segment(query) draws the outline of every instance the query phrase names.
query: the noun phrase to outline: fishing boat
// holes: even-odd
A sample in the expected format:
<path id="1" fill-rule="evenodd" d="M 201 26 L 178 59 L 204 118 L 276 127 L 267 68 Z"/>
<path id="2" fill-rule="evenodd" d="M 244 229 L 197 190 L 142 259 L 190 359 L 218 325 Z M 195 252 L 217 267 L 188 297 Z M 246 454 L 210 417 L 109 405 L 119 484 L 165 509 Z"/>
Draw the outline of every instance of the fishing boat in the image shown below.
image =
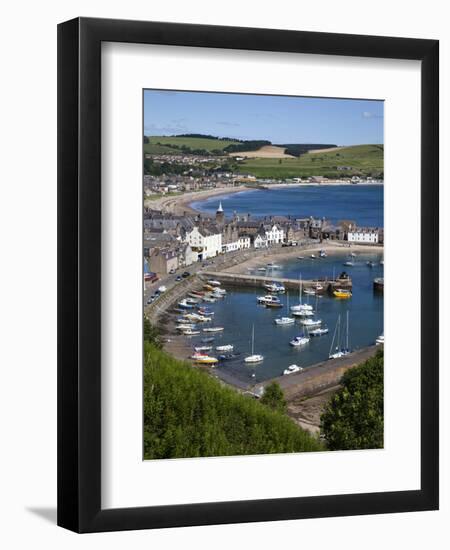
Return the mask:
<path id="1" fill-rule="evenodd" d="M 260 354 L 255 354 L 254 351 L 254 326 L 253 324 L 252 331 L 252 336 L 251 355 L 246 357 L 245 357 L 244 361 L 247 363 L 256 363 L 260 362 L 264 360 L 264 356 Z"/>
<path id="2" fill-rule="evenodd" d="M 204 293 L 199 294 L 194 291 L 190 292 L 188 294 L 189 298 L 190 297 L 198 300 L 199 301 L 203 298 L 204 294 Z"/>
<path id="3" fill-rule="evenodd" d="M 264 271 L 265 273 L 266 269 L 265 267 L 261 267 L 256 270 L 260 271 Z"/>
<path id="4" fill-rule="evenodd" d="M 222 288 L 217 288 L 217 287 L 213 289 L 213 294 L 226 295 L 227 291 L 226 290 Z"/>
<path id="5" fill-rule="evenodd" d="M 209 346 L 206 345 L 202 346 L 198 346 L 194 347 L 194 351 L 198 353 L 203 352 L 208 352 L 212 350 L 212 346 Z"/>
<path id="6" fill-rule="evenodd" d="M 224 331 L 224 327 L 210 327 L 208 328 L 204 328 L 203 331 L 205 333 L 211 333 L 220 332 Z"/>
<path id="7" fill-rule="evenodd" d="M 208 284 L 214 287 L 220 287 L 221 285 L 221 283 L 219 281 L 215 280 L 208 280 L 207 283 Z"/>
<path id="8" fill-rule="evenodd" d="M 343 298 L 345 299 L 350 298 L 352 297 L 352 293 L 350 290 L 346 289 L 336 289 L 333 291 L 333 295 L 337 298 Z"/>
<path id="9" fill-rule="evenodd" d="M 304 369 L 303 368 L 295 364 L 292 364 L 283 371 L 283 375 L 287 375 L 292 374 L 296 372 L 300 372 Z"/>
<path id="10" fill-rule="evenodd" d="M 325 327 L 323 328 L 319 328 L 321 327 L 314 329 L 309 331 L 309 335 L 312 336 L 316 337 L 324 335 L 328 333 L 329 331 L 329 329 Z"/>
<path id="11" fill-rule="evenodd" d="M 257 301 L 259 304 L 276 303 L 280 303 L 280 299 L 278 297 L 271 295 L 264 295 L 266 296 L 261 296 L 257 297 Z"/>
<path id="12" fill-rule="evenodd" d="M 297 347 L 306 345 L 310 340 L 311 339 L 307 336 L 303 335 L 300 335 L 295 337 L 290 341 L 290 345 L 294 347 Z"/>
<path id="13" fill-rule="evenodd" d="M 376 338 L 376 342 L 375 340 L 376 345 L 380 345 L 383 344 L 384 346 L 384 334 L 382 334 Z"/>
<path id="14" fill-rule="evenodd" d="M 226 352 L 229 351 L 233 351 L 235 345 L 229 344 L 227 345 L 216 346 L 216 351 Z"/>
<path id="15" fill-rule="evenodd" d="M 306 327 L 316 327 L 322 324 L 322 320 L 321 319 L 317 319 L 305 318 L 300 321 L 301 324 Z"/>
<path id="16" fill-rule="evenodd" d="M 217 301 L 216 298 L 211 295 L 205 295 L 203 298 L 203 300 L 204 302 L 213 303 Z"/>
<path id="17" fill-rule="evenodd" d="M 264 304 L 266 308 L 282 308 L 283 306 L 284 305 L 280 302 L 273 302 L 269 301 Z"/>
<path id="18" fill-rule="evenodd" d="M 279 318 L 277 318 L 273 321 L 279 326 L 292 325 L 295 321 L 295 319 L 291 317 L 287 316 L 283 316 Z M 286 300 L 286 307 L 289 314 L 289 293 L 287 293 Z"/>
<path id="19" fill-rule="evenodd" d="M 189 296 L 185 298 L 186 303 L 193 305 L 200 303 L 201 299 L 197 297 L 189 297 Z"/>
<path id="20" fill-rule="evenodd" d="M 204 284 L 203 287 L 205 290 L 209 291 L 213 291 L 215 287 L 212 287 L 214 286 L 208 284 Z"/>
<path id="21" fill-rule="evenodd" d="M 342 344 L 341 339 L 341 315 L 339 314 L 333 336 L 332 342 L 330 348 L 329 355 L 329 359 L 335 359 L 343 357 L 350 354 L 349 343 L 349 313 L 347 310 L 346 318 L 347 320 L 346 327 L 345 348 Z"/>

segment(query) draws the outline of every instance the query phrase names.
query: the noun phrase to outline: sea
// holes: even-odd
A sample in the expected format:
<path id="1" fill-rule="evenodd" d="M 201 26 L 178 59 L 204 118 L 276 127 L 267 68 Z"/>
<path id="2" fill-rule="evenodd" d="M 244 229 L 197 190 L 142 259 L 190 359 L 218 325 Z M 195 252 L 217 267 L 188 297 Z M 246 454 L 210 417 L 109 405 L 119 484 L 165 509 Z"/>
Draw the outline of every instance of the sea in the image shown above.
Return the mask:
<path id="1" fill-rule="evenodd" d="M 216 335 L 214 345 L 233 344 L 238 357 L 220 364 L 216 369 L 219 376 L 243 387 L 282 375 L 284 369 L 293 363 L 306 368 L 325 360 L 337 346 L 346 346 L 348 316 L 348 344 L 350 349 L 355 350 L 374 344 L 377 337 L 383 333 L 383 295 L 373 290 L 373 278 L 383 277 L 382 250 L 375 250 L 368 253 L 358 252 L 351 267 L 343 265 L 349 258 L 346 252 L 333 253 L 324 258 L 311 259 L 306 252 L 303 258 L 294 257 L 274 260 L 279 267 L 275 269 L 267 266 L 262 259 L 261 264 L 256 266 L 254 274 L 299 279 L 331 278 L 346 270 L 353 280 L 353 296 L 349 299 L 338 299 L 326 294 L 321 298 L 301 296 L 302 303 L 309 301 L 316 313 L 315 317 L 322 320 L 322 326 L 329 329 L 328 334 L 310 339 L 309 343 L 300 348 L 294 348 L 288 342 L 305 331 L 297 318 L 295 325 L 277 326 L 274 321 L 277 317 L 288 315 L 288 306 L 299 303 L 299 292 L 293 291 L 280 296 L 284 308 L 271 309 L 257 304 L 257 297 L 266 294 L 263 288 L 228 287 L 225 299 L 208 305 L 214 313 L 213 325 L 225 327 L 224 332 Z M 221 197 L 222 204 L 227 215 L 230 211 L 249 212 L 254 218 L 271 214 L 284 215 L 325 217 L 335 222 L 344 219 L 355 220 L 358 225 L 383 226 L 383 186 L 352 186 L 348 185 L 306 188 L 248 191 Z M 193 208 L 212 213 L 217 209 L 218 198 L 192 203 Z M 251 353 L 253 326 L 254 330 L 254 352 L 264 356 L 264 361 L 255 365 L 245 363 L 243 358 Z M 337 342 L 336 324 L 340 316 L 341 343 Z M 190 338 L 191 345 L 199 345 L 203 335 Z M 257 269 L 266 267 L 266 272 Z"/>
<path id="2" fill-rule="evenodd" d="M 207 199 L 192 202 L 190 206 L 199 211 L 214 215 L 221 201 L 226 217 L 231 217 L 234 212 L 241 214 L 250 214 L 254 218 L 272 215 L 289 215 L 301 218 L 310 217 L 324 217 L 334 223 L 344 220 L 353 220 L 360 226 L 384 227 L 383 212 L 383 185 L 371 184 L 363 185 L 359 184 L 353 185 L 346 185 L 328 185 L 300 186 L 286 188 L 246 190 L 241 192 L 220 196 L 214 196 Z"/>

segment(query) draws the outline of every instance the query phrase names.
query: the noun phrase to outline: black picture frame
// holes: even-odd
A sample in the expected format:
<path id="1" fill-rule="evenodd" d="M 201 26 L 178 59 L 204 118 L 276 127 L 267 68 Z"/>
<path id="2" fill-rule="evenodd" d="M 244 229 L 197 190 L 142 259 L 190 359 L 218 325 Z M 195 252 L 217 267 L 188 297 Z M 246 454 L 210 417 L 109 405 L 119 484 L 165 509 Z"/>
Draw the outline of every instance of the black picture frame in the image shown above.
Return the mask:
<path id="1" fill-rule="evenodd" d="M 264 521 L 431 510 L 438 509 L 438 431 L 438 237 L 438 153 L 439 149 L 438 82 L 439 43 L 435 40 L 367 36 L 151 22 L 77 18 L 58 25 L 58 525 L 77 532 L 91 532 Z M 101 45 L 103 41 L 301 53 L 416 60 L 421 61 L 421 339 L 421 348 L 421 490 L 407 491 L 143 507 L 101 510 L 101 166 Z"/>

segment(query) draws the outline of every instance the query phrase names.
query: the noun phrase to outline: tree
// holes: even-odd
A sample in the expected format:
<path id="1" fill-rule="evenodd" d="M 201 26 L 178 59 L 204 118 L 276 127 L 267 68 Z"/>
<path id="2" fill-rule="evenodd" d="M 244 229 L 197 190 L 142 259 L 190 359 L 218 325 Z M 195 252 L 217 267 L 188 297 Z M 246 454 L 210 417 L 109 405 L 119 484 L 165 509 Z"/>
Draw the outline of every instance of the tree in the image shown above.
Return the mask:
<path id="1" fill-rule="evenodd" d="M 321 431 L 330 450 L 366 449 L 383 448 L 384 420 L 384 368 L 383 351 L 379 350 L 375 357 L 370 358 L 364 363 L 347 371 L 341 379 L 341 388 L 330 400 L 321 418 Z"/>
<path id="2" fill-rule="evenodd" d="M 266 386 L 263 396 L 261 398 L 260 402 L 273 410 L 285 413 L 287 408 L 287 404 L 282 390 L 279 384 L 275 382 L 273 382 Z"/>

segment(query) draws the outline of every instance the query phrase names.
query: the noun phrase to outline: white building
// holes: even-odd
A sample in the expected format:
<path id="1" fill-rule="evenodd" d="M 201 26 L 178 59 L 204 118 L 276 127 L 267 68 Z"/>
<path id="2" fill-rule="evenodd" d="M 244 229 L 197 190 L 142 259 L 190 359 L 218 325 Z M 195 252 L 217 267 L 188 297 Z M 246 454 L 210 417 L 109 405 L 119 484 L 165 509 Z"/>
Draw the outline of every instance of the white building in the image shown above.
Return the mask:
<path id="1" fill-rule="evenodd" d="M 347 235 L 347 239 L 349 242 L 377 244 L 379 241 L 379 228 L 373 228 L 357 227 L 350 224 Z"/>
<path id="2" fill-rule="evenodd" d="M 254 247 L 257 248 L 263 248 L 268 246 L 266 237 L 260 234 L 257 234 L 254 240 Z"/>
<path id="3" fill-rule="evenodd" d="M 265 234 L 267 242 L 267 245 L 279 244 L 283 242 L 284 240 L 284 230 L 280 227 L 278 225 L 274 224 L 268 228 L 265 228 Z"/>
<path id="4" fill-rule="evenodd" d="M 219 229 L 211 225 L 212 226 L 206 226 L 194 227 L 190 232 L 186 234 L 186 240 L 189 244 L 193 252 L 198 254 L 198 260 L 202 260 L 216 256 L 222 252 L 222 234 Z"/>
<path id="5" fill-rule="evenodd" d="M 251 247 L 251 241 L 250 236 L 244 236 L 237 238 L 239 239 L 230 243 L 226 243 L 222 245 L 222 252 L 226 253 L 235 251 L 239 250 L 248 249 Z"/>

